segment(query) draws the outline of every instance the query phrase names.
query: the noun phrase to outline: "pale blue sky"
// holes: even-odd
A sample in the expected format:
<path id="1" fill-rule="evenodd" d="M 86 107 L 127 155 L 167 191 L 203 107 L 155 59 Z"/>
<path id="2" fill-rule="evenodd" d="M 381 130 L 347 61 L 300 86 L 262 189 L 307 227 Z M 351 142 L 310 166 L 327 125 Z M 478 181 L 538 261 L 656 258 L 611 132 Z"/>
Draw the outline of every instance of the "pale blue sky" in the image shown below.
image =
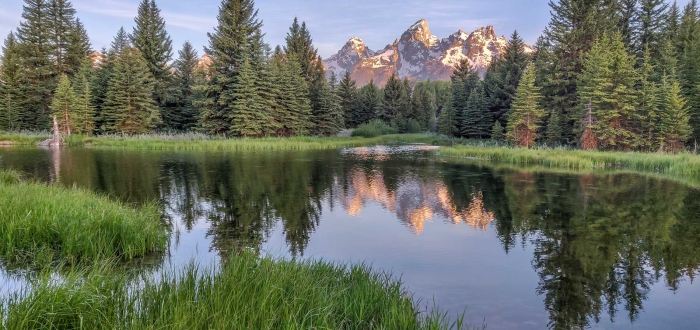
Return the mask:
<path id="1" fill-rule="evenodd" d="M 355 0 L 351 1 L 335 0 L 257 0 L 256 5 L 259 9 L 259 15 L 265 25 L 266 41 L 273 46 L 284 43 L 284 37 L 295 15 L 307 22 L 316 46 L 324 58 L 334 54 L 352 35 L 362 38 L 371 49 L 377 50 L 392 42 L 413 23 L 422 18 L 427 19 L 433 34 L 443 38 L 460 29 L 468 32 L 486 25 L 494 25 L 498 34 L 509 36 L 516 28 L 528 43 L 534 43 L 549 20 L 548 0 L 444 0 L 440 1 L 422 0 Z M 202 47 L 208 43 L 206 33 L 215 27 L 220 0 L 156 0 L 166 20 L 167 28 L 173 40 L 175 54 L 185 40 L 189 40 L 203 53 Z M 139 0 L 71 0 L 80 18 L 85 24 L 95 50 L 108 45 L 118 28 L 123 25 L 130 33 Z M 4 37 L 20 23 L 23 0 L 0 0 L 0 36 Z M 684 5 L 689 0 L 679 0 L 679 4 Z"/>

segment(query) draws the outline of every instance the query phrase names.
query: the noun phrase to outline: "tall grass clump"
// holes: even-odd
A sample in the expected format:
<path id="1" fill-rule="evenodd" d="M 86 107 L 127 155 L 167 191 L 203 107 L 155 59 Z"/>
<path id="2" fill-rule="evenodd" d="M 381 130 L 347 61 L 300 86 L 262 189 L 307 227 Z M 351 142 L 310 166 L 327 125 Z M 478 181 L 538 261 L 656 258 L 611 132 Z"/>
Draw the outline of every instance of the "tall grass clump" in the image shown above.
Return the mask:
<path id="1" fill-rule="evenodd" d="M 357 128 L 353 130 L 351 136 L 355 137 L 359 137 L 372 138 L 380 136 L 385 135 L 397 134 L 399 132 L 396 129 L 388 125 L 382 121 L 376 119 L 367 123 L 361 124 Z"/>
<path id="2" fill-rule="evenodd" d="M 346 266 L 320 261 L 279 260 L 243 253 L 224 264 L 219 271 L 200 269 L 193 264 L 181 270 L 167 271 L 154 277 L 132 281 L 121 275 L 105 276 L 103 270 L 90 275 L 70 274 L 62 281 L 41 280 L 29 293 L 18 293 L 9 299 L 4 312 L 5 326 L 8 330 L 44 328 L 79 329 L 312 329 L 462 329 L 461 321 L 450 324 L 446 316 L 438 311 L 421 312 L 419 305 L 405 291 L 400 283 L 387 274 L 374 273 L 365 265 Z"/>
<path id="3" fill-rule="evenodd" d="M 8 132 L 0 132 L 0 145 L 6 145 L 4 144 L 15 145 L 34 145 L 51 137 L 51 133 L 47 131 L 35 132 L 30 131 Z"/>
<path id="4" fill-rule="evenodd" d="M 58 260 L 71 264 L 105 258 L 119 257 L 127 260 L 164 250 L 167 243 L 167 233 L 161 222 L 160 214 L 156 206 L 146 206 L 138 210 L 131 208 L 102 196 L 80 189 L 72 189 L 35 183 L 19 182 L 7 178 L 16 178 L 16 174 L 0 171 L 0 200 L 3 204 L 0 213 L 0 255 L 6 262 L 36 265 L 43 265 Z"/>
<path id="5" fill-rule="evenodd" d="M 700 156 L 686 153 L 680 154 L 645 153 L 633 152 L 611 152 L 557 149 L 536 149 L 493 147 L 478 147 L 461 145 L 441 148 L 440 154 L 446 156 L 466 157 L 507 164 L 526 165 L 540 165 L 544 167 L 578 170 L 605 169 L 628 169 L 645 172 L 671 174 L 688 178 L 700 178 Z"/>

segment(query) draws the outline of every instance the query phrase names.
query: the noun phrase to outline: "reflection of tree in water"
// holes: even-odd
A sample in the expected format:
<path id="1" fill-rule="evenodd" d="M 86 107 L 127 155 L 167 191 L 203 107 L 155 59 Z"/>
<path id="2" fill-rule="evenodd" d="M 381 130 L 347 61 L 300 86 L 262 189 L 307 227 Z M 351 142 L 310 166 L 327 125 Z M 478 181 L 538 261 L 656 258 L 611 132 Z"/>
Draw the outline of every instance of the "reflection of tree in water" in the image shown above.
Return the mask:
<path id="1" fill-rule="evenodd" d="M 625 318 L 634 321 L 639 317 L 651 286 L 659 281 L 678 291 L 684 281 L 693 281 L 700 268 L 700 190 L 668 182 L 629 175 L 577 176 L 526 173 L 457 164 L 418 161 L 410 157 L 390 157 L 386 159 L 341 159 L 336 152 L 223 154 L 210 153 L 179 155 L 117 151 L 67 150 L 60 155 L 62 184 L 88 187 L 134 204 L 160 200 L 166 213 L 181 221 L 189 231 L 197 221 L 209 221 L 208 234 L 213 240 L 212 248 L 223 255 L 247 247 L 258 249 L 279 222 L 291 253 L 302 256 L 311 236 L 319 224 L 323 205 L 341 207 L 350 215 L 357 215 L 371 202 L 391 212 L 411 230 L 419 234 L 427 220 L 438 216 L 454 224 L 465 223 L 477 229 L 493 228 L 507 253 L 520 244 L 532 244 L 534 251 L 532 265 L 540 279 L 538 288 L 550 317 L 550 327 L 556 329 L 584 328 L 606 316 L 615 321 L 624 308 Z M 4 157 L 3 162 L 47 180 L 46 168 L 54 169 L 54 164 L 45 152 L 39 150 L 30 157 Z"/>

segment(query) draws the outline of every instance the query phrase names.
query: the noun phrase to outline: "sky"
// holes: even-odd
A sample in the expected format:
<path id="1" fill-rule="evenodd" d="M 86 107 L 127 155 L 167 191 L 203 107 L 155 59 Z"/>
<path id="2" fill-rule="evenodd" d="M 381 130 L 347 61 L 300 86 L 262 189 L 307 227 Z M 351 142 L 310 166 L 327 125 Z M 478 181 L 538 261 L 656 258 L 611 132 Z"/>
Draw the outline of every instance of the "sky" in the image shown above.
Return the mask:
<path id="1" fill-rule="evenodd" d="M 256 0 L 256 6 L 259 10 L 259 17 L 264 23 L 265 40 L 273 47 L 284 42 L 284 38 L 295 16 L 306 22 L 320 54 L 325 58 L 334 54 L 352 37 L 361 37 L 369 48 L 376 51 L 393 42 L 409 27 L 422 18 L 428 21 L 433 35 L 443 38 L 461 29 L 470 32 L 482 26 L 493 25 L 497 34 L 508 36 L 516 29 L 528 44 L 533 44 L 550 19 L 548 0 L 351 0 Z M 172 39 L 175 56 L 184 41 L 190 41 L 203 55 L 203 47 L 208 44 L 207 32 L 212 32 L 216 22 L 220 0 L 156 0 L 166 21 L 166 27 Z M 71 0 L 79 18 L 83 21 L 89 34 L 93 48 L 97 50 L 107 47 L 118 29 L 123 26 L 128 32 L 132 30 L 139 0 Z M 0 0 L 0 34 L 3 38 L 19 25 L 24 0 Z M 689 0 L 679 0 L 679 5 L 685 5 Z"/>

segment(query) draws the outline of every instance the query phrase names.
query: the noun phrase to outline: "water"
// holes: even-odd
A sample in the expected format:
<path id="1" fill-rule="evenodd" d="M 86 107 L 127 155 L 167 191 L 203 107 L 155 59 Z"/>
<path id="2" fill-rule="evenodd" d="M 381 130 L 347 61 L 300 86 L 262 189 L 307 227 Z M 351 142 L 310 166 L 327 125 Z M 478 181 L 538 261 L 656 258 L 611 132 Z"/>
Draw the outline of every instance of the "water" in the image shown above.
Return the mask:
<path id="1" fill-rule="evenodd" d="M 147 261 L 155 269 L 180 266 L 194 259 L 204 265 L 215 265 L 238 249 L 252 248 L 275 255 L 370 263 L 377 269 L 394 272 L 425 305 L 437 304 L 455 317 L 464 312 L 467 323 L 481 325 L 484 321 L 490 329 L 592 328 L 597 329 L 699 329 L 700 284 L 693 281 L 700 268 L 700 190 L 677 183 L 630 174 L 582 175 L 541 174 L 440 161 L 429 147 L 399 148 L 379 147 L 329 151 L 260 153 L 170 152 L 76 149 L 57 152 L 38 149 L 0 149 L 0 168 L 14 168 L 42 181 L 85 187 L 132 204 L 158 201 L 175 228 L 169 254 Z M 22 284 L 22 272 L 0 270 L 0 294 Z"/>

